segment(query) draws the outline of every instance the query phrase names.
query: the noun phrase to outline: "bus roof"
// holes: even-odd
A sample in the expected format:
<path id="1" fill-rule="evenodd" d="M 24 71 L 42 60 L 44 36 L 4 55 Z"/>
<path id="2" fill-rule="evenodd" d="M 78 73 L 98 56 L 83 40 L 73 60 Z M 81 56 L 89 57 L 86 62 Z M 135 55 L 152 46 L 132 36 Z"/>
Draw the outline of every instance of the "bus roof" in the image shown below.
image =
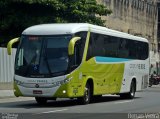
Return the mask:
<path id="1" fill-rule="evenodd" d="M 56 23 L 57 24 L 44 24 L 32 26 L 24 30 L 22 34 L 25 35 L 59 35 L 64 34 L 62 35 L 69 34 L 73 34 L 77 32 L 84 31 L 88 31 L 90 28 L 91 32 L 92 32 L 104 34 L 117 37 L 122 37 L 127 39 L 131 39 L 145 42 L 148 42 L 148 40 L 144 38 L 132 35 L 122 32 L 114 30 L 108 29 L 109 28 L 99 26 L 86 23 L 64 23 L 60 24 Z"/>

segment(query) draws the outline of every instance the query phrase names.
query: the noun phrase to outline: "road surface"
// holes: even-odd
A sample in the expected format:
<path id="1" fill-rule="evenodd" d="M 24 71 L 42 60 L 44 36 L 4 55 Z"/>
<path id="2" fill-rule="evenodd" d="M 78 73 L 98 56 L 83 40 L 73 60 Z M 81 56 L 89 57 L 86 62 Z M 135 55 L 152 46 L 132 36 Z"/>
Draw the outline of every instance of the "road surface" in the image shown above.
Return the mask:
<path id="1" fill-rule="evenodd" d="M 156 86 L 154 86 L 142 92 L 137 92 L 136 95 L 135 99 L 131 100 L 126 99 L 122 99 L 118 96 L 114 95 L 106 95 L 104 96 L 99 100 L 93 103 L 86 105 L 79 105 L 76 101 L 75 99 L 71 100 L 65 99 L 58 99 L 58 101 L 49 101 L 45 106 L 41 106 L 37 104 L 34 98 L 27 97 L 11 98 L 0 99 L 0 114 L 1 112 L 0 118 L 7 119 L 4 117 L 15 117 L 15 119 L 22 119 L 20 118 L 26 119 L 30 118 L 39 119 L 56 119 L 60 118 L 71 119 L 105 119 L 109 118 L 108 119 L 112 118 L 112 119 L 137 118 L 151 118 L 160 119 L 160 85 Z"/>

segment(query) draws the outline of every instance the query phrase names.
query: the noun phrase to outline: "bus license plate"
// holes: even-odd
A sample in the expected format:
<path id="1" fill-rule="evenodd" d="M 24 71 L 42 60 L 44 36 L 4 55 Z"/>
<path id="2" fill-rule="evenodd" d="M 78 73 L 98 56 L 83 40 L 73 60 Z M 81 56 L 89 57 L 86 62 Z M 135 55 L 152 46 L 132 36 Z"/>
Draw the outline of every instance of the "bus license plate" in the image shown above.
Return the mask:
<path id="1" fill-rule="evenodd" d="M 33 94 L 43 94 L 42 91 L 43 90 L 33 90 Z"/>

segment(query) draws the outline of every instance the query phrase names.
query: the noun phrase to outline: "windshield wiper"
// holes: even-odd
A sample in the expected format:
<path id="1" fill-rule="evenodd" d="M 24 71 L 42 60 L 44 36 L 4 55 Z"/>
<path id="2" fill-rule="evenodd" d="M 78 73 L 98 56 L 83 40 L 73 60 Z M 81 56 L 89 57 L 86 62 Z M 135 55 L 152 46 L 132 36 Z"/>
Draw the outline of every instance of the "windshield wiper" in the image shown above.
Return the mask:
<path id="1" fill-rule="evenodd" d="M 62 71 L 53 73 L 51 74 L 55 76 L 65 75 L 66 73 L 66 71 Z"/>

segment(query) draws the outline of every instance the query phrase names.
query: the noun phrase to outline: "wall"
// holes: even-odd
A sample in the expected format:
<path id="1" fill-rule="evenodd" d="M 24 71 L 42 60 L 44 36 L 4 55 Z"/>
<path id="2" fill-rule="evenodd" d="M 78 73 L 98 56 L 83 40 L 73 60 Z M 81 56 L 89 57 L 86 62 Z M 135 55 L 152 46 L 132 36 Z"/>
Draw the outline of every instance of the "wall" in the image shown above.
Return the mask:
<path id="1" fill-rule="evenodd" d="M 7 49 L 5 48 L 1 48 L 0 46 L 0 83 L 8 83 L 13 81 L 14 71 L 14 63 L 16 51 L 16 49 L 13 49 L 12 51 L 12 55 L 8 56 L 7 51 Z"/>

